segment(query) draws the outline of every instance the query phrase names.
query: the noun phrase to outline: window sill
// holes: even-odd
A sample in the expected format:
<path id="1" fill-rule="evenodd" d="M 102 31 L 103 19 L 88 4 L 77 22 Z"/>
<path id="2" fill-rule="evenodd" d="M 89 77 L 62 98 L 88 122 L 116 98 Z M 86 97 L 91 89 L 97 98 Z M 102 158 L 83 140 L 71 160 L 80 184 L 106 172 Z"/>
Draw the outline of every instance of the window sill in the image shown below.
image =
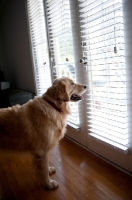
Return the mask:
<path id="1" fill-rule="evenodd" d="M 80 126 L 78 125 L 76 125 L 72 123 L 67 121 L 67 126 L 72 129 L 76 131 L 80 131 Z"/>
<path id="2" fill-rule="evenodd" d="M 97 135 L 93 133 L 90 133 L 90 136 L 102 143 L 105 143 L 110 146 L 113 147 L 113 148 L 118 150 L 126 154 L 129 154 L 130 152 L 130 150 L 128 149 L 129 148 L 122 145 L 118 144 L 115 142 L 111 141 L 107 139 Z"/>

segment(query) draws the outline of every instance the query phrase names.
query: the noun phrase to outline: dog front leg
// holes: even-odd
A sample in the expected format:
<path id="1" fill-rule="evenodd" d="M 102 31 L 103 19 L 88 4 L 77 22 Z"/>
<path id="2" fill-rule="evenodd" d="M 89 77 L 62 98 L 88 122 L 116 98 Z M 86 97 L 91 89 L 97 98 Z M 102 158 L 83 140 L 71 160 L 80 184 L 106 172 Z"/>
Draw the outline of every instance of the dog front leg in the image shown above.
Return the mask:
<path id="1" fill-rule="evenodd" d="M 49 169 L 48 158 L 48 154 L 43 154 L 45 155 L 35 155 L 34 158 L 34 162 L 36 170 L 37 176 L 39 176 L 40 180 L 41 180 L 43 185 L 47 188 L 50 189 L 54 189 L 58 187 L 59 186 L 57 182 L 51 179 L 50 179 L 49 175 L 49 171 L 50 167 Z"/>
<path id="2" fill-rule="evenodd" d="M 49 169 L 49 175 L 55 173 L 56 171 L 55 167 L 50 166 Z"/>

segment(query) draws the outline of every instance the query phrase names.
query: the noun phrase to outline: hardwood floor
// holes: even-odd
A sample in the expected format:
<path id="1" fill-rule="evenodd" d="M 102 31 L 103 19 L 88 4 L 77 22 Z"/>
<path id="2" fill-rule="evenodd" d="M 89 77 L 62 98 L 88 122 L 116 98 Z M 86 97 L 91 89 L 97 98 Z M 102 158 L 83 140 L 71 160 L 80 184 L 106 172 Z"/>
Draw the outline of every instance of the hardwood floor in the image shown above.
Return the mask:
<path id="1" fill-rule="evenodd" d="M 45 190 L 38 181 L 35 176 L 34 170 L 32 164 L 32 157 L 28 154 L 23 154 L 6 153 L 0 152 L 0 200 L 15 200 L 13 199 L 22 200 L 83 200 L 132 200 L 132 177 L 117 169 L 88 152 L 67 139 L 65 138 L 60 142 L 59 146 L 55 148 L 51 154 L 50 159 L 50 164 L 56 167 L 57 172 L 53 175 L 51 175 L 52 178 L 59 182 L 59 188 L 55 190 Z"/>

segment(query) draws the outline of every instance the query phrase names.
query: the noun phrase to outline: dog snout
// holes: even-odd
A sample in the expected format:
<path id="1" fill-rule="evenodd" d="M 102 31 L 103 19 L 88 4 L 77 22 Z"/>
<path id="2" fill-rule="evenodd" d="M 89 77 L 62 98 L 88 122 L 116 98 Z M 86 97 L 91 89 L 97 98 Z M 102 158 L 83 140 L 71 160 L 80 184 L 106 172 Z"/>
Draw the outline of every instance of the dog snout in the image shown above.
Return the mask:
<path id="1" fill-rule="evenodd" d="M 84 85 L 84 89 L 88 88 L 86 87 L 88 86 Z"/>

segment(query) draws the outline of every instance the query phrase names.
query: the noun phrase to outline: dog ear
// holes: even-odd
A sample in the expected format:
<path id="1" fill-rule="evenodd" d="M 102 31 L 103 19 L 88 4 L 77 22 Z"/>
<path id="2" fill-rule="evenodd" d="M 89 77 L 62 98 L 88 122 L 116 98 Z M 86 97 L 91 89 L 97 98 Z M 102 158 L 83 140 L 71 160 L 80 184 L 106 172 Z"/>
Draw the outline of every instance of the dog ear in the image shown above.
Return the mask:
<path id="1" fill-rule="evenodd" d="M 68 96 L 66 85 L 62 82 L 60 82 L 58 86 L 57 87 L 57 88 L 59 92 L 59 93 L 58 97 L 61 101 L 66 102 L 70 100 L 69 95 Z"/>
<path id="2" fill-rule="evenodd" d="M 46 93 L 47 93 L 47 95 L 54 99 L 63 102 L 61 101 L 65 102 L 70 100 L 69 97 L 68 93 L 67 92 L 66 85 L 64 83 L 60 82 L 58 83 L 60 84 L 54 85 L 53 85 L 48 89 Z"/>

